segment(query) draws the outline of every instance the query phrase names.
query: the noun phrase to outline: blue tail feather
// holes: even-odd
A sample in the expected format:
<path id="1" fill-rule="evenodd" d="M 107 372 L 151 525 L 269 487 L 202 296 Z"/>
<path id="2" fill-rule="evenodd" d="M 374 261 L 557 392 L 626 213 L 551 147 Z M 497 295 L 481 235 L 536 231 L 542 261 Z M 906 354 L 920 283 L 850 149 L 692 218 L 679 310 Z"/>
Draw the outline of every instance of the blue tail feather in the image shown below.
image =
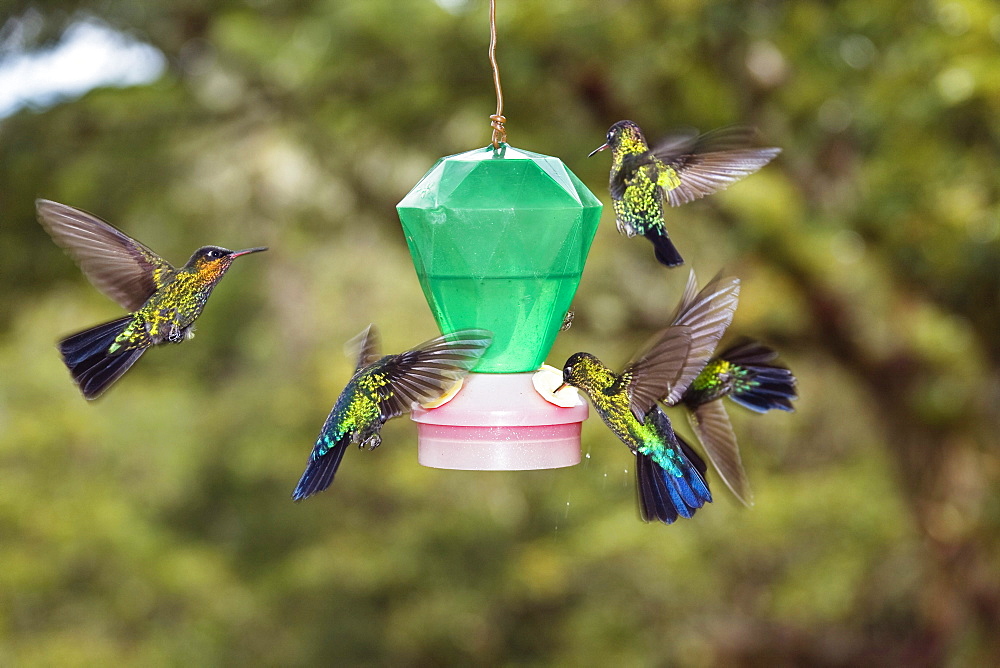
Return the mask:
<path id="1" fill-rule="evenodd" d="M 674 434 L 679 449 L 677 462 L 680 468 L 680 475 L 674 475 L 657 464 L 650 455 L 638 453 L 636 470 L 640 512 L 643 521 L 657 520 L 668 524 L 673 523 L 678 517 L 691 518 L 697 510 L 713 499 L 703 476 L 707 468 L 705 462 L 678 436 Z M 646 417 L 660 423 L 660 431 L 665 434 L 673 433 L 667 417 L 657 408 Z"/>
<path id="2" fill-rule="evenodd" d="M 693 513 L 691 506 L 697 503 L 694 498 L 693 490 L 683 485 L 678 485 L 667 485 L 668 492 L 670 493 L 672 503 L 676 509 L 679 516 L 685 518 L 690 518 Z"/>
<path id="3" fill-rule="evenodd" d="M 119 350 L 112 354 L 107 352 L 117 338 L 128 326 L 132 321 L 131 315 L 102 324 L 67 337 L 58 344 L 64 362 L 87 400 L 95 399 L 105 391 L 135 363 L 145 350 L 145 347 Z"/>
<path id="4" fill-rule="evenodd" d="M 639 491 L 640 513 L 644 521 L 658 520 L 667 524 L 673 523 L 678 517 L 689 518 L 703 505 L 712 501 L 712 497 L 707 485 L 701 475 L 689 461 L 684 462 L 684 469 L 680 476 L 675 476 L 659 466 L 649 455 L 637 454 L 637 487 Z"/>
<path id="5" fill-rule="evenodd" d="M 662 264 L 668 267 L 672 267 L 681 265 L 685 262 L 665 231 L 662 227 L 652 227 L 643 234 L 653 245 L 656 259 Z"/>
<path id="6" fill-rule="evenodd" d="M 650 456 L 638 454 L 636 470 L 640 515 L 643 521 L 658 520 L 670 525 L 678 516 L 675 503 L 670 502 L 666 482 L 657 472 L 658 468 Z"/>
<path id="7" fill-rule="evenodd" d="M 707 465 L 703 458 L 675 431 L 674 435 L 683 453 L 694 466 L 704 480 L 707 473 Z"/>
<path id="8" fill-rule="evenodd" d="M 663 476 L 662 471 L 649 455 L 636 452 L 636 485 L 641 519 L 647 522 L 655 519 L 670 524 L 675 521 L 678 515 L 675 503 L 671 502 L 667 482 Z M 647 419 L 656 419 L 655 414 L 662 413 L 657 407 L 647 415 Z"/>
<path id="9" fill-rule="evenodd" d="M 791 401 L 797 398 L 793 384 L 787 381 L 772 383 L 758 383 L 753 387 L 740 391 L 735 391 L 729 396 L 733 401 L 755 412 L 762 413 L 772 410 L 794 411 Z"/>
<path id="10" fill-rule="evenodd" d="M 791 401 L 797 399 L 796 379 L 790 370 L 773 362 L 779 354 L 771 348 L 754 340 L 743 340 L 717 356 L 745 370 L 747 374 L 735 383 L 730 398 L 737 403 L 751 410 L 761 413 L 775 409 L 789 411 L 794 411 Z"/>
<path id="11" fill-rule="evenodd" d="M 292 495 L 293 501 L 300 501 L 326 489 L 331 485 L 335 474 L 341 462 L 350 440 L 350 433 L 343 436 L 331 447 L 322 454 L 317 456 L 318 448 L 314 450 L 303 474 Z"/>

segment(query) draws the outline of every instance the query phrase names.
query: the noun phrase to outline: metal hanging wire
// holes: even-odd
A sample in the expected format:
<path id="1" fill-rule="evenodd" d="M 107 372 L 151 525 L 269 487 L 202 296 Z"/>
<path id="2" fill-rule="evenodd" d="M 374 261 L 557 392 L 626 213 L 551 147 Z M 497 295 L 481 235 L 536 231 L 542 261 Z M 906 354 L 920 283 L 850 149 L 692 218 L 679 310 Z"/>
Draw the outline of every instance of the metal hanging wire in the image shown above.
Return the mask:
<path id="1" fill-rule="evenodd" d="M 507 135 L 505 127 L 506 120 L 503 114 L 503 98 L 498 66 L 495 55 L 496 43 L 495 0 L 490 0 L 489 5 L 490 38 L 489 53 L 489 58 L 492 69 L 497 101 L 496 113 L 490 116 L 492 131 L 492 145 L 495 150 L 499 149 L 501 144 L 507 143 Z"/>

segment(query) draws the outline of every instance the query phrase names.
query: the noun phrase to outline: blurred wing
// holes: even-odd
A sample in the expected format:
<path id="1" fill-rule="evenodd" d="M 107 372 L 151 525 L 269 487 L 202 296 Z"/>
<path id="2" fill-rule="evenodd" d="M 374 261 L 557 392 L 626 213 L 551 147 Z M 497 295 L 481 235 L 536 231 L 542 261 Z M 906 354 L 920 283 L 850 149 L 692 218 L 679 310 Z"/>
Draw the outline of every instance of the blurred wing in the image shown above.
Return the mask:
<path id="1" fill-rule="evenodd" d="M 696 292 L 696 279 L 692 271 L 670 327 L 654 335 L 638 355 L 623 371 L 622 378 L 627 381 L 632 413 L 641 421 L 657 401 L 663 401 L 668 405 L 675 405 L 710 359 L 716 344 L 731 322 L 738 300 L 740 279 L 718 277 L 705 286 L 700 292 Z"/>
<path id="2" fill-rule="evenodd" d="M 744 127 L 730 127 L 713 131 L 694 138 L 686 134 L 673 137 L 654 149 L 653 153 L 657 158 L 676 171 L 681 184 L 667 191 L 666 197 L 671 206 L 678 206 L 726 188 L 733 183 L 757 171 L 781 152 L 780 148 L 751 148 L 755 134 L 752 129 Z"/>
<path id="3" fill-rule="evenodd" d="M 672 392 L 675 387 L 685 376 L 692 343 L 692 333 L 689 327 L 681 326 L 672 326 L 658 333 L 648 342 L 640 356 L 628 365 L 621 376 L 625 382 L 633 415 L 641 422 L 645 421 L 646 414 L 655 407 L 660 398 Z"/>
<path id="4" fill-rule="evenodd" d="M 722 402 L 718 400 L 703 404 L 688 414 L 691 424 L 703 446 L 706 454 L 724 482 L 738 499 L 747 506 L 753 505 L 753 495 L 742 463 L 736 438 L 729 419 Z"/>
<path id="5" fill-rule="evenodd" d="M 680 300 L 670 319 L 671 324 L 678 324 L 679 317 L 691 307 L 698 293 L 697 286 L 697 279 L 694 270 L 690 270 L 688 279 Z"/>
<path id="6" fill-rule="evenodd" d="M 671 131 L 651 152 L 666 163 L 666 160 L 661 156 L 675 156 L 693 153 L 698 145 L 698 142 L 701 136 L 696 128 L 690 127 L 681 127 Z"/>
<path id="7" fill-rule="evenodd" d="M 358 360 L 355 374 L 376 361 L 380 358 L 378 351 L 380 347 L 378 331 L 374 324 L 370 324 L 367 328 L 350 340 L 345 345 L 345 351 L 349 356 Z"/>
<path id="8" fill-rule="evenodd" d="M 47 200 L 36 200 L 38 220 L 58 245 L 65 249 L 78 264 L 85 275 L 99 290 L 129 311 L 135 311 L 175 272 L 174 268 L 150 249 L 99 218 L 81 210 Z"/>
<path id="9" fill-rule="evenodd" d="M 466 329 L 433 339 L 409 351 L 390 357 L 383 371 L 389 380 L 376 391 L 376 397 L 383 421 L 411 410 L 414 404 L 425 403 L 438 398 L 458 380 L 466 375 L 478 361 L 492 342 L 492 333 L 484 330 Z"/>
<path id="10" fill-rule="evenodd" d="M 670 328 L 683 325 L 691 331 L 691 344 L 688 356 L 677 380 L 668 393 L 659 396 L 668 405 L 676 404 L 692 381 L 709 361 L 717 343 L 731 323 L 737 306 L 740 287 L 740 279 L 733 277 L 717 277 L 695 294 L 696 279 L 693 270 Z"/>

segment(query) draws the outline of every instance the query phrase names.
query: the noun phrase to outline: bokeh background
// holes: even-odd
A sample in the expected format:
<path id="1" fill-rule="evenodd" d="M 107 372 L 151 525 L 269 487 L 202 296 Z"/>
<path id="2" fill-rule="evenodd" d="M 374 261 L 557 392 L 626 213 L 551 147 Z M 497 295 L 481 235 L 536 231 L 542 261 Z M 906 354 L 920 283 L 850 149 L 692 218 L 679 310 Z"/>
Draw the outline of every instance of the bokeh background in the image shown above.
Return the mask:
<path id="1" fill-rule="evenodd" d="M 0 72 L 27 55 L 48 53 L 81 21 L 157 49 L 151 82 L 14 105 L 0 128 L 0 665 L 40 665 L 996 665 L 1000 660 L 1000 373 L 1000 187 L 1000 8 L 990 0 L 697 1 L 499 0 L 498 48 L 511 144 L 560 157 L 606 202 L 607 156 L 586 159 L 613 121 L 631 117 L 656 138 L 679 126 L 755 125 L 767 143 L 784 147 L 780 159 L 725 193 L 668 212 L 671 235 L 703 281 L 723 268 L 745 280 L 730 338 L 751 334 L 777 347 L 800 381 L 796 413 L 758 416 L 731 409 L 758 503 L 742 509 L 713 476 L 716 502 L 675 526 L 645 525 L 636 516 L 631 455 L 594 417 L 584 425 L 583 464 L 564 470 L 511 473 L 440 472 L 417 465 L 414 427 L 406 418 L 388 423 L 375 453 L 350 451 L 331 490 L 300 505 L 289 500 L 321 422 L 353 369 L 342 344 L 374 320 L 389 352 L 402 350 L 437 333 L 413 272 L 394 206 L 438 157 L 486 145 L 494 106 L 485 0 L 153 0 L 143 2 L 39 1 L 0 4 Z M 208 304 L 193 342 L 151 352 L 100 402 L 83 401 L 53 348 L 58 337 L 120 315 L 33 220 L 36 196 L 97 212 L 178 264 L 202 244 L 273 249 L 238 262 Z M 607 207 L 575 303 L 576 323 L 555 342 L 550 364 L 584 349 L 618 367 L 671 314 L 688 272 L 658 266 L 647 242 L 619 237 Z"/>

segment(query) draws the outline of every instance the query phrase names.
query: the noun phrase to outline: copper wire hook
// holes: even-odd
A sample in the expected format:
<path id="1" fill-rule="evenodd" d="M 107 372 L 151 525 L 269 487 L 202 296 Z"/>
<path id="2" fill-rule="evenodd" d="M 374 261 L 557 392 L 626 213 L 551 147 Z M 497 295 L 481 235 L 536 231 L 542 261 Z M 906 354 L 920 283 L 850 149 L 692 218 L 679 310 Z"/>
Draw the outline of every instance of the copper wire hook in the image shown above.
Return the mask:
<path id="1" fill-rule="evenodd" d="M 495 54 L 496 42 L 495 0 L 490 0 L 489 5 L 490 36 L 489 59 L 491 64 L 497 100 L 496 113 L 490 116 L 492 131 L 492 145 L 495 150 L 499 149 L 500 145 L 507 142 L 507 136 L 505 126 L 506 119 L 503 115 L 503 99 L 498 66 Z"/>

